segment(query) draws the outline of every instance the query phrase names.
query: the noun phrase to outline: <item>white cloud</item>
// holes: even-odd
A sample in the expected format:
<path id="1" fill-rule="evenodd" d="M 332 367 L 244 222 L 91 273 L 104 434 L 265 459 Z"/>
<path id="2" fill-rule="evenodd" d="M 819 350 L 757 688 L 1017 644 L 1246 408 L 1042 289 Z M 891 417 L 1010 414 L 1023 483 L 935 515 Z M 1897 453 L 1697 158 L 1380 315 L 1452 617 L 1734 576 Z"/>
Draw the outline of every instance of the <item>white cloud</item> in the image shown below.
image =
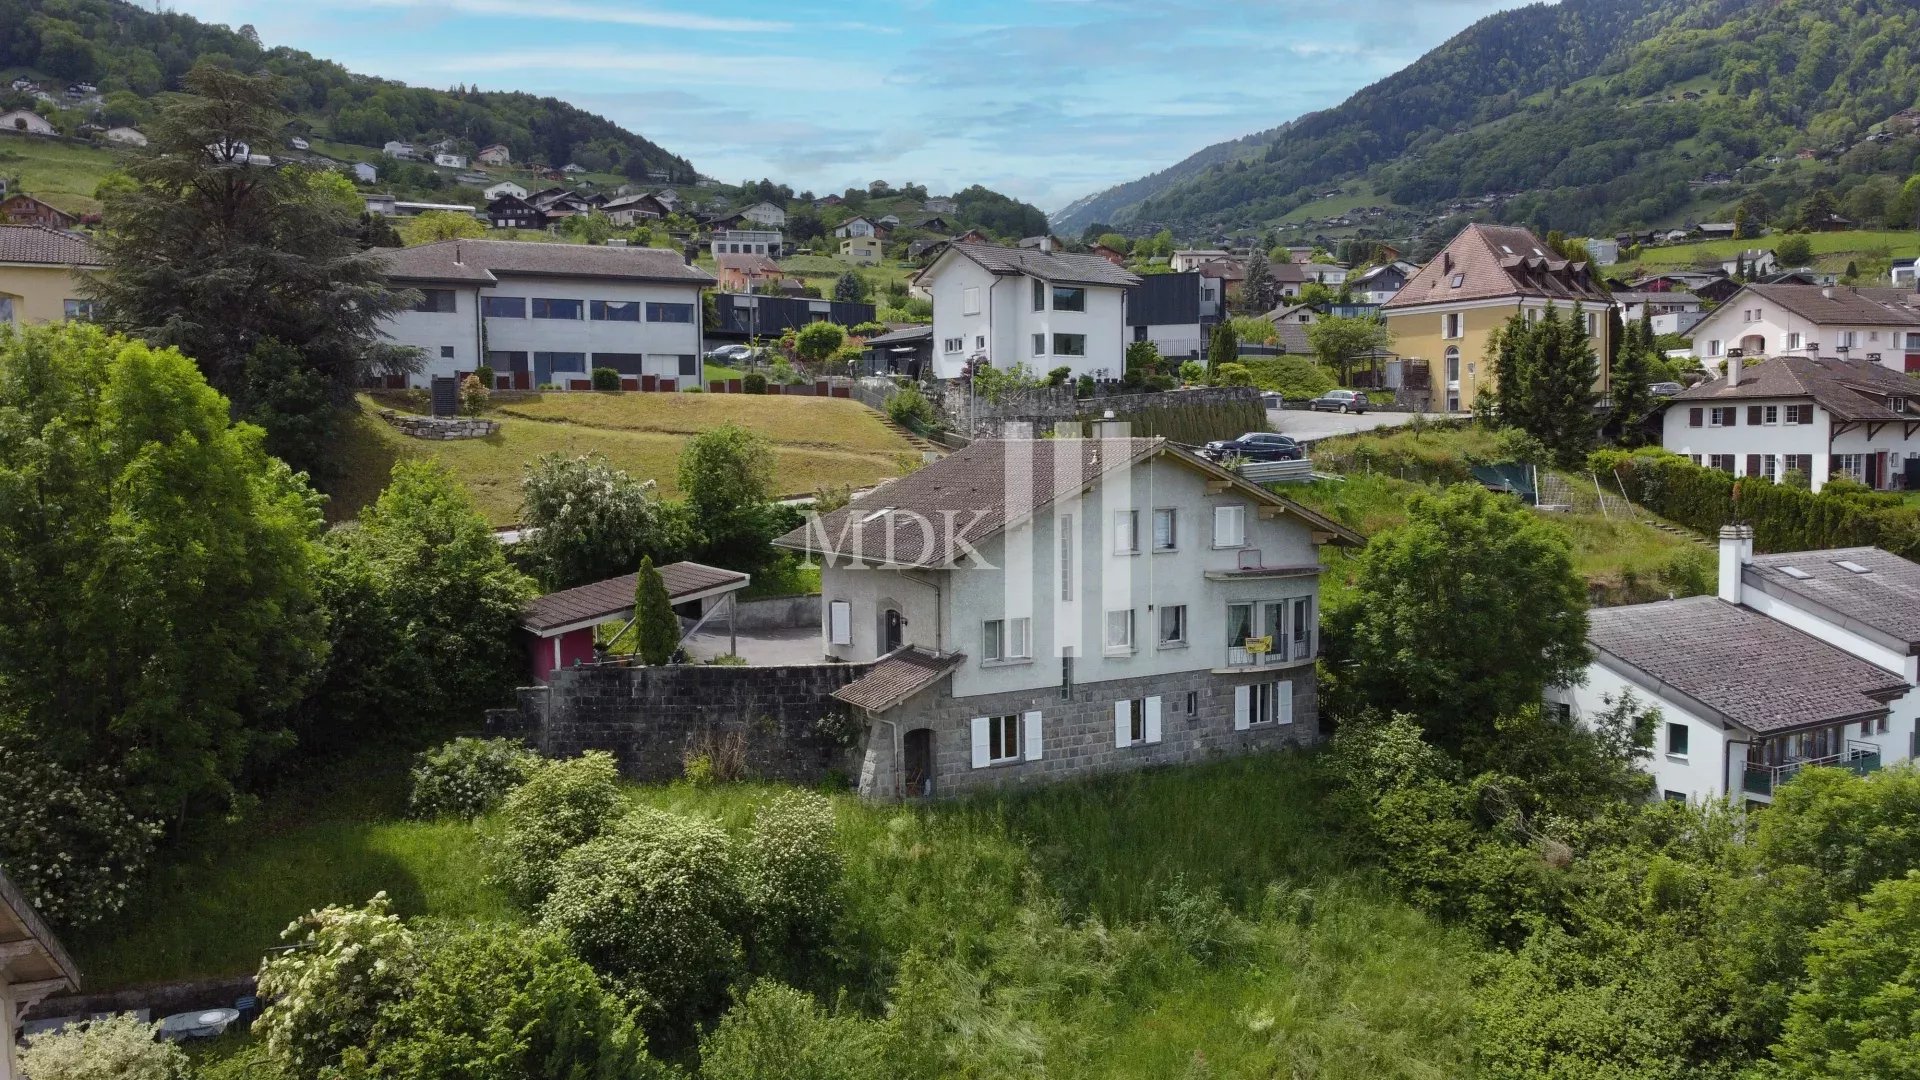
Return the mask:
<path id="1" fill-rule="evenodd" d="M 345 6 L 389 8 L 424 9 L 436 14 L 506 16 L 518 19 L 561 20 L 706 32 L 735 33 L 777 33 L 793 30 L 791 22 L 661 11 L 624 5 L 602 5 L 564 0 L 540 0 L 532 4 L 519 0 L 345 0 Z"/>
<path id="2" fill-rule="evenodd" d="M 420 65 L 419 70 L 445 74 L 458 74 L 470 80 L 479 72 L 540 72 L 559 80 L 590 73 L 596 82 L 612 76 L 671 76 L 675 85 L 706 83 L 739 86 L 742 76 L 738 53 L 705 53 L 686 50 L 642 52 L 602 46 L 587 48 L 516 49 L 498 52 L 442 55 Z M 883 74 L 851 64 L 823 62 L 808 56 L 754 56 L 750 72 L 756 80 L 805 82 L 818 81 L 845 88 L 873 88 L 885 82 Z"/>

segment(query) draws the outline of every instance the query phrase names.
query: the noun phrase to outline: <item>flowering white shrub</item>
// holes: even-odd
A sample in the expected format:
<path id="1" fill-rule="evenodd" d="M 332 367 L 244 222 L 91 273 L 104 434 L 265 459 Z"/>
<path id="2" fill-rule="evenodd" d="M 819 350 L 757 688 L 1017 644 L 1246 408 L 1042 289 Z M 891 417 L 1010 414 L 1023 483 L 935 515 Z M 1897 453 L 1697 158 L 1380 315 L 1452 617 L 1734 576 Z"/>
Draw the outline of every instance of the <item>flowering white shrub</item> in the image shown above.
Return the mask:
<path id="1" fill-rule="evenodd" d="M 187 1056 L 173 1043 L 155 1040 L 155 1027 L 128 1013 L 27 1037 L 18 1059 L 23 1072 L 34 1080 L 184 1080 L 189 1074 Z"/>
<path id="2" fill-rule="evenodd" d="M 123 789 L 117 775 L 105 769 L 83 773 L 65 768 L 17 736 L 0 736 L 0 835 L 0 864 L 42 916 L 58 928 L 69 929 L 89 926 L 123 909 L 131 882 L 144 870 L 161 830 L 159 823 L 137 819 L 115 793 Z"/>
<path id="3" fill-rule="evenodd" d="M 732 926 L 743 913 L 730 842 L 725 832 L 712 822 L 651 810 L 639 810 L 620 821 L 604 835 L 570 851 L 559 861 L 551 892 L 539 909 L 542 924 L 558 933 L 598 971 L 652 1011 L 678 1022 L 718 1002 L 741 957 L 740 943 Z"/>
<path id="4" fill-rule="evenodd" d="M 445 816 L 476 817 L 497 807 L 513 789 L 524 783 L 541 762 L 538 755 L 517 740 L 505 738 L 485 739 L 462 737 L 420 754 L 411 772 L 410 812 L 417 818 L 428 819 Z"/>
<path id="5" fill-rule="evenodd" d="M 839 911 L 843 858 L 836 844 L 836 823 L 832 802 L 817 793 L 791 790 L 758 809 L 746 838 L 742 855 L 741 886 L 753 918 L 752 932 L 757 944 L 773 949 L 788 944 L 824 942 Z"/>
<path id="6" fill-rule="evenodd" d="M 557 861 L 569 850 L 595 838 L 612 823 L 621 806 L 617 769 L 611 756 L 595 750 L 574 759 L 545 762 L 536 767 L 526 781 L 507 796 L 501 809 L 502 829 L 495 858 L 495 878 L 528 905 L 536 904 L 550 889 Z"/>
<path id="7" fill-rule="evenodd" d="M 255 1025 L 256 1036 L 264 1041 L 268 1056 L 291 1077 L 312 1077 L 337 1066 L 343 1053 L 366 1045 L 383 1009 L 408 991 L 419 965 L 415 940 L 381 891 L 360 909 L 331 906 L 312 912 L 290 924 L 281 936 L 299 947 L 268 958 L 260 967 L 258 996 L 271 1002 Z"/>

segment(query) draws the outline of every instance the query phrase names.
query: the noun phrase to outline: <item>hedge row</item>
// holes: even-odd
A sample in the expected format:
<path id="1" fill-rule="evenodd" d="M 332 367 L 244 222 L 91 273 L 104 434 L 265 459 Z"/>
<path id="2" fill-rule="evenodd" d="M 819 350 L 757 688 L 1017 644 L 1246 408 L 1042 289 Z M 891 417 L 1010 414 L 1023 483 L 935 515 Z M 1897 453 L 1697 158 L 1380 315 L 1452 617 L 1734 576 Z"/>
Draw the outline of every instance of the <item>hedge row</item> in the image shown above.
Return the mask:
<path id="1" fill-rule="evenodd" d="M 1920 509 L 1896 495 L 1877 493 L 1849 480 L 1830 481 L 1819 494 L 1801 488 L 1780 486 L 1761 478 L 1735 478 L 1722 471 L 1694 465 L 1689 459 L 1655 448 L 1636 451 L 1602 450 L 1592 455 L 1590 465 L 1599 475 L 1616 477 L 1628 498 L 1669 520 L 1714 536 L 1723 525 L 1737 521 L 1752 525 L 1758 550 L 1776 552 L 1873 545 L 1909 559 L 1920 560 Z"/>

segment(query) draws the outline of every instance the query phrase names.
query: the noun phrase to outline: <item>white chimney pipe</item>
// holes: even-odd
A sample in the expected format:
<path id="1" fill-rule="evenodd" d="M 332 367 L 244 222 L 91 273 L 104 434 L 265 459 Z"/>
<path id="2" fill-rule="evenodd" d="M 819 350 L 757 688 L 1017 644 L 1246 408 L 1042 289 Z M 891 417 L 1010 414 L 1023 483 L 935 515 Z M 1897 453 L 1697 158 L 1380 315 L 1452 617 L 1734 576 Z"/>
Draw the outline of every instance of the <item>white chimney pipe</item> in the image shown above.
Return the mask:
<path id="1" fill-rule="evenodd" d="M 1722 527 L 1719 534 L 1718 598 L 1738 606 L 1742 601 L 1742 568 L 1753 558 L 1753 530 L 1748 525 L 1728 525 Z"/>
<path id="2" fill-rule="evenodd" d="M 1743 374 L 1744 356 L 1730 356 L 1727 360 L 1727 382 L 1729 387 L 1736 387 L 1740 384 Z"/>

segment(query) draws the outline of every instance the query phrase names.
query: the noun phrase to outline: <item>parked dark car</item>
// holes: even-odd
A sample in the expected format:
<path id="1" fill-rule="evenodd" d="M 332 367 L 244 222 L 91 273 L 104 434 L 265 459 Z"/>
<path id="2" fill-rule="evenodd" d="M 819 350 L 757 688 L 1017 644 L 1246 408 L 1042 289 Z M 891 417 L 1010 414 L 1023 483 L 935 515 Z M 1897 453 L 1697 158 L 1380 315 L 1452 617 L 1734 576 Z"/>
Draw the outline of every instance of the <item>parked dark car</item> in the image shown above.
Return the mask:
<path id="1" fill-rule="evenodd" d="M 1362 414 L 1368 411 L 1369 405 L 1365 392 L 1353 390 L 1331 390 L 1308 402 L 1309 408 L 1314 411 L 1334 411 L 1344 413 L 1352 412 Z"/>
<path id="2" fill-rule="evenodd" d="M 705 353 L 706 359 L 711 362 L 724 364 L 745 362 L 754 356 L 753 348 L 744 344 L 730 344 L 717 347 Z"/>
<path id="3" fill-rule="evenodd" d="M 1202 455 L 1217 462 L 1234 458 L 1253 461 L 1276 461 L 1299 460 L 1305 456 L 1304 449 L 1292 438 L 1275 433 L 1251 432 L 1232 440 L 1218 440 L 1207 443 L 1202 450 Z"/>

